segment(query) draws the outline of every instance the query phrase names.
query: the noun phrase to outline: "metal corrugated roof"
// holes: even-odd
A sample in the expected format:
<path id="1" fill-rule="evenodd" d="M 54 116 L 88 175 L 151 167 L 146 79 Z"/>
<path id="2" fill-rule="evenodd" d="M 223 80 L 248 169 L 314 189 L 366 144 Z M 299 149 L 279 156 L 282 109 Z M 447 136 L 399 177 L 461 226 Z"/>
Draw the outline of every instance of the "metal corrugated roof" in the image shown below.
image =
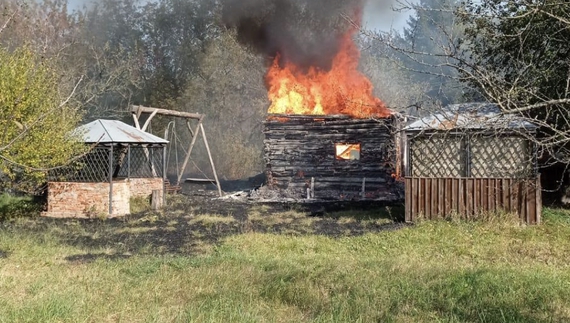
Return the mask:
<path id="1" fill-rule="evenodd" d="M 521 117 L 513 114 L 504 114 L 496 104 L 488 103 L 465 103 L 463 104 L 455 104 L 444 107 L 441 112 L 430 115 L 413 122 L 405 127 L 404 130 L 414 131 L 429 130 L 473 129 L 520 129 L 535 130 L 537 126 Z"/>
<path id="2" fill-rule="evenodd" d="M 145 132 L 118 120 L 109 120 L 99 119 L 76 128 L 73 132 L 82 136 L 85 143 L 121 143 L 144 144 L 167 144 L 168 141 L 152 134 Z"/>

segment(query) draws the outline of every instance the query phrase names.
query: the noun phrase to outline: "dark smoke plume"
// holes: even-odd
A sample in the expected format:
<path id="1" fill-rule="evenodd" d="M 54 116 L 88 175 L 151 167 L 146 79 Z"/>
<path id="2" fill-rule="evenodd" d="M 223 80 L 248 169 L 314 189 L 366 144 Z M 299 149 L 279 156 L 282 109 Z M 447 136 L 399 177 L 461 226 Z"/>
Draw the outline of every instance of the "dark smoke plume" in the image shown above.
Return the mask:
<path id="1" fill-rule="evenodd" d="M 327 70 L 337 50 L 340 36 L 350 28 L 348 23 L 341 15 L 353 16 L 360 15 L 365 0 L 222 0 L 223 9 L 222 18 L 225 25 L 237 30 L 239 41 L 271 59 L 279 54 L 281 58 L 281 62 L 290 61 L 300 66 L 317 66 Z"/>

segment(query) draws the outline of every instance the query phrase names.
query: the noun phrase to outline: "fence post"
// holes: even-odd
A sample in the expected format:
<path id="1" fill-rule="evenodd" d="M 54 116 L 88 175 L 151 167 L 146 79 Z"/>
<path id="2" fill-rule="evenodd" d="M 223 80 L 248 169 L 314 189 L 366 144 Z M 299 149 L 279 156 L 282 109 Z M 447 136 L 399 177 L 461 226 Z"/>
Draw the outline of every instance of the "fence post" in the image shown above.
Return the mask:
<path id="1" fill-rule="evenodd" d="M 152 190 L 151 201 L 151 209 L 153 210 L 157 210 L 161 208 L 162 207 L 161 190 Z"/>

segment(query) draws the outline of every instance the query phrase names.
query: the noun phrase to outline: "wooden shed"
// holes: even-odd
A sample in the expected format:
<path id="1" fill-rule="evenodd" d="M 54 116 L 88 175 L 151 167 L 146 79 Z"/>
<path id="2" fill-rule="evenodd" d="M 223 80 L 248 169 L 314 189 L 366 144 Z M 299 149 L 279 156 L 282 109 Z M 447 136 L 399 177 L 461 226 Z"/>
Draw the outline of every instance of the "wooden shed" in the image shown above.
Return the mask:
<path id="1" fill-rule="evenodd" d="M 536 165 L 536 150 L 533 141 L 537 126 L 520 117 L 501 113 L 497 105 L 485 103 L 469 103 L 448 106 L 434 114 L 424 117 L 409 124 L 404 128 L 406 141 L 404 152 L 405 178 L 406 220 L 413 221 L 420 217 L 428 218 L 445 217 L 456 215 L 467 218 L 474 217 L 484 212 L 504 211 L 517 213 L 524 222 L 531 224 L 539 223 L 541 212 L 541 192 L 539 176 Z"/>
<path id="2" fill-rule="evenodd" d="M 265 123 L 265 151 L 266 172 L 269 187 L 280 191 L 283 196 L 298 199 L 337 200 L 375 200 L 392 201 L 400 198 L 398 187 L 394 180 L 396 170 L 397 158 L 394 135 L 398 120 L 395 116 L 379 119 L 366 118 L 361 119 L 343 115 L 310 116 L 300 115 L 270 115 Z"/>

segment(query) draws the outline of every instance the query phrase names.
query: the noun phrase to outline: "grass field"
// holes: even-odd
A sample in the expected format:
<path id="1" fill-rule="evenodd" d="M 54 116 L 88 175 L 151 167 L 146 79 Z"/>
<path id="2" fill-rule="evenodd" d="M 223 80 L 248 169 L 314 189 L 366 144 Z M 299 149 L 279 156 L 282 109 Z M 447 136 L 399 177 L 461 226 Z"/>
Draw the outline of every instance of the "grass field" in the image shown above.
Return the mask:
<path id="1" fill-rule="evenodd" d="M 569 211 L 546 209 L 542 226 L 522 226 L 505 218 L 486 223 L 451 221 L 425 222 L 392 230 L 367 233 L 367 229 L 390 223 L 390 218 L 373 216 L 374 212 L 347 212 L 329 215 L 328 220 L 352 228 L 358 225 L 358 231 L 336 230 L 334 235 L 321 234 L 316 230 L 296 230 L 297 227 L 318 228 L 320 219 L 308 217 L 294 210 L 263 216 L 263 209 L 252 209 L 244 220 L 225 214 L 194 214 L 190 211 L 153 214 L 129 218 L 123 221 L 99 220 L 82 221 L 74 220 L 18 219 L 0 223 L 0 322 L 561 322 L 570 321 L 570 217 Z M 264 223 L 279 231 L 259 230 Z M 165 248 L 168 244 L 176 244 L 177 249 Z"/>

